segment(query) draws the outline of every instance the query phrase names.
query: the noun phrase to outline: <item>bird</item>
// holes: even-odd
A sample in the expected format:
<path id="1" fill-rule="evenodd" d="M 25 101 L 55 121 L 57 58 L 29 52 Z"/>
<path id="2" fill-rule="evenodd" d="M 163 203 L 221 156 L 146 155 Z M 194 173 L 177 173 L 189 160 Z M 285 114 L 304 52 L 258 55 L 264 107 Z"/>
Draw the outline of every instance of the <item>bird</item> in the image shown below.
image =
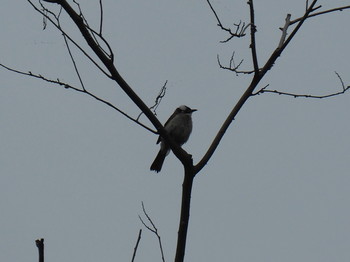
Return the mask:
<path id="1" fill-rule="evenodd" d="M 174 112 L 166 122 L 164 126 L 165 131 L 167 132 L 170 137 L 177 145 L 181 146 L 186 143 L 192 131 L 192 113 L 198 110 L 196 109 L 192 109 L 185 105 L 180 105 Z M 160 135 L 156 143 L 159 144 L 160 142 L 160 149 L 157 155 L 150 168 L 153 171 L 160 172 L 164 161 L 166 156 L 170 153 L 170 147 Z"/>

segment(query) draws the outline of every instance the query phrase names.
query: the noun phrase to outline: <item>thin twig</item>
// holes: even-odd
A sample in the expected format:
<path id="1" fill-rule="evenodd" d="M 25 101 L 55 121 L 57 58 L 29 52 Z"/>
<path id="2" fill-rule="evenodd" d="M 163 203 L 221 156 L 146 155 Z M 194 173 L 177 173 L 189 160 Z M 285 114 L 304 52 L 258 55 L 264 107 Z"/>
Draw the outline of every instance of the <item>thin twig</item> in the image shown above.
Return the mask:
<path id="1" fill-rule="evenodd" d="M 73 1 L 78 7 L 79 12 L 79 16 L 83 19 L 85 27 L 90 31 L 90 33 L 94 40 L 96 44 L 97 44 L 101 51 L 103 51 L 106 56 L 108 56 L 113 62 L 113 52 L 108 42 L 102 35 L 102 31 L 103 13 L 101 0 L 100 1 L 100 33 L 98 33 L 91 27 L 90 26 L 87 19 L 85 17 L 83 13 L 79 3 L 74 0 Z M 107 47 L 108 48 L 108 52 L 102 47 L 98 39 L 99 37 L 102 41 Z"/>
<path id="2" fill-rule="evenodd" d="M 65 43 L 68 52 L 74 67 L 76 73 L 83 90 L 86 91 L 83 81 L 80 74 L 74 58 L 70 48 L 69 45 L 69 44 L 65 35 L 63 35 L 63 36 Z"/>
<path id="3" fill-rule="evenodd" d="M 331 9 L 326 10 L 324 11 L 318 12 L 311 14 L 308 15 L 308 18 L 314 17 L 319 15 L 323 15 L 324 14 L 338 11 L 342 11 L 346 9 L 350 9 L 350 5 L 347 6 L 339 7 Z M 298 22 L 304 18 L 302 17 L 296 19 L 291 21 L 290 24 L 290 25 L 294 25 L 293 24 Z M 321 7 L 320 5 L 318 8 L 317 6 L 317 9 Z"/>
<path id="4" fill-rule="evenodd" d="M 265 93 L 272 93 L 280 95 L 291 96 L 295 98 L 313 98 L 320 99 L 327 98 L 343 94 L 348 90 L 350 89 L 350 86 L 349 86 L 344 89 L 344 90 L 339 92 L 326 95 L 316 96 L 317 95 L 301 94 L 291 93 L 278 91 L 276 90 L 271 90 L 265 89 L 267 90 L 261 90 L 254 94 L 252 95 L 257 95 Z"/>
<path id="5" fill-rule="evenodd" d="M 136 244 L 134 248 L 134 250 L 131 262 L 134 262 L 135 256 L 136 258 L 136 254 L 138 247 L 139 243 L 141 239 L 142 229 L 140 229 L 139 232 Z"/>
<path id="6" fill-rule="evenodd" d="M 248 71 L 238 70 L 239 66 L 240 67 L 244 60 L 243 59 L 239 62 L 237 66 L 235 65 L 234 60 L 234 52 L 230 59 L 229 67 L 225 66 L 222 65 L 218 54 L 217 57 L 217 61 L 220 68 L 223 69 L 228 70 L 234 72 L 238 75 L 239 74 L 250 74 L 254 73 L 254 70 Z"/>
<path id="7" fill-rule="evenodd" d="M 33 4 L 31 0 L 27 0 L 32 6 L 35 10 L 45 17 L 63 34 L 82 52 L 96 67 L 108 77 L 111 78 L 111 76 L 94 60 L 79 44 L 75 41 L 54 21 L 44 12 L 48 12 L 49 10 L 45 8 L 45 10 L 44 11 L 40 10 L 37 6 Z M 49 2 L 51 2 L 47 0 L 45 0 L 43 1 Z M 58 0 L 56 0 L 55 1 L 51 1 L 54 2 Z"/>
<path id="8" fill-rule="evenodd" d="M 227 39 L 219 42 L 224 43 L 225 43 L 232 39 L 234 37 L 240 38 L 241 37 L 245 36 L 245 32 L 249 25 L 246 26 L 244 22 L 242 26 L 241 24 L 241 20 L 238 24 L 234 24 L 236 27 L 236 31 L 234 32 L 229 28 L 224 27 L 221 22 L 219 17 L 209 0 L 207 0 L 207 2 L 216 19 L 218 23 L 217 25 L 224 31 L 228 32 L 230 35 L 231 36 Z"/>
<path id="9" fill-rule="evenodd" d="M 100 10 L 100 24 L 99 35 L 102 35 L 103 23 L 103 7 L 102 0 L 99 0 Z"/>
<path id="10" fill-rule="evenodd" d="M 345 85 L 341 77 L 338 73 L 338 72 L 335 71 L 335 73 L 340 81 L 344 92 L 345 91 L 347 90 L 345 89 L 350 87 L 348 86 L 349 87 L 345 87 Z"/>
<path id="11" fill-rule="evenodd" d="M 165 97 L 167 86 L 166 87 L 168 80 L 166 80 L 164 84 L 158 94 L 155 100 L 154 105 L 153 104 L 150 108 L 153 112 L 156 116 L 157 115 L 156 111 L 162 100 Z"/>
<path id="12" fill-rule="evenodd" d="M 332 97 L 343 94 L 350 89 L 350 85 L 346 87 L 340 75 L 335 71 L 335 73 L 341 83 L 342 89 L 342 91 L 337 92 L 329 94 L 323 95 L 319 95 L 301 94 L 286 92 L 284 92 L 276 90 L 273 90 L 265 89 L 269 86 L 267 85 L 255 93 L 251 95 L 253 96 L 258 95 L 266 93 L 271 93 L 281 95 L 290 96 L 296 98 L 311 98 L 322 99 Z"/>
<path id="13" fill-rule="evenodd" d="M 155 104 L 148 108 L 154 113 L 155 116 L 157 116 L 157 115 L 156 111 L 162 100 L 166 93 L 166 87 L 168 80 L 166 80 L 166 81 L 159 92 L 155 100 Z M 140 117 L 145 113 L 141 112 L 136 119 L 139 120 L 140 118 Z"/>
<path id="14" fill-rule="evenodd" d="M 139 214 L 139 218 L 143 225 L 150 231 L 155 234 L 158 239 L 159 246 L 161 253 L 162 261 L 165 262 L 164 254 L 162 244 L 160 235 L 158 234 L 158 230 L 154 223 L 150 217 L 147 213 L 145 209 L 143 201 L 142 203 L 141 201 L 142 205 L 143 212 L 147 219 L 151 225 L 152 226 L 148 226 L 143 220 Z"/>
<path id="15" fill-rule="evenodd" d="M 58 79 L 57 80 L 53 80 L 45 77 L 39 74 L 35 74 L 29 71 L 29 72 L 20 71 L 9 67 L 2 64 L 0 64 L 0 66 L 12 72 L 40 79 L 50 83 L 62 86 L 67 89 L 71 89 L 78 92 L 85 94 L 101 102 L 117 111 L 130 120 L 144 128 L 149 131 L 155 134 L 158 134 L 158 132 L 152 129 L 140 122 L 136 119 L 130 116 L 126 113 L 109 102 L 103 99 L 84 89 L 83 90 L 66 83 L 63 82 Z"/>

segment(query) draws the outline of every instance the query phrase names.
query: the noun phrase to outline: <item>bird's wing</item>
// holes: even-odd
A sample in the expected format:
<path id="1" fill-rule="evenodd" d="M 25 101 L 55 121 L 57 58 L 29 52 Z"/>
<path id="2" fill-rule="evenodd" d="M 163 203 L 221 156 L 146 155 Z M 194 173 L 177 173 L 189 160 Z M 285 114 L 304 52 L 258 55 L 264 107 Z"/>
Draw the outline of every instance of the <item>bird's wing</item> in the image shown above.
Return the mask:
<path id="1" fill-rule="evenodd" d="M 177 115 L 177 111 L 175 110 L 174 112 L 169 118 L 164 125 L 165 130 L 167 126 L 172 119 Z M 161 141 L 161 136 L 159 136 L 156 144 L 159 144 Z"/>

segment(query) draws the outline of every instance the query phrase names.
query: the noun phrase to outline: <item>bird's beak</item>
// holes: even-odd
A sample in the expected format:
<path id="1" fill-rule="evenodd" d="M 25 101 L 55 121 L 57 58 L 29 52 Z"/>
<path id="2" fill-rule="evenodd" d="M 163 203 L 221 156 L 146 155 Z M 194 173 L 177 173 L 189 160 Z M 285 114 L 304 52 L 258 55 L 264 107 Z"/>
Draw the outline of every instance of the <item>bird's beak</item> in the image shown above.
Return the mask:
<path id="1" fill-rule="evenodd" d="M 191 109 L 191 113 L 195 112 L 196 111 L 198 110 L 196 109 Z"/>

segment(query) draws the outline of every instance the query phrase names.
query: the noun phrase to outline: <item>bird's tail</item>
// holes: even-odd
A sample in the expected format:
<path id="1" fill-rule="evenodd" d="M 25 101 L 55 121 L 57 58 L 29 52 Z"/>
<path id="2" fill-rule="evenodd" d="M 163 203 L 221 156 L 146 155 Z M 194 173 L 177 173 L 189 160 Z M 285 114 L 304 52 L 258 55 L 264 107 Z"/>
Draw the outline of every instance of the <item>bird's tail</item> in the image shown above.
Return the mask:
<path id="1" fill-rule="evenodd" d="M 157 173 L 160 172 L 164 161 L 167 154 L 162 150 L 160 150 L 157 155 L 150 168 L 150 170 L 156 171 Z"/>

